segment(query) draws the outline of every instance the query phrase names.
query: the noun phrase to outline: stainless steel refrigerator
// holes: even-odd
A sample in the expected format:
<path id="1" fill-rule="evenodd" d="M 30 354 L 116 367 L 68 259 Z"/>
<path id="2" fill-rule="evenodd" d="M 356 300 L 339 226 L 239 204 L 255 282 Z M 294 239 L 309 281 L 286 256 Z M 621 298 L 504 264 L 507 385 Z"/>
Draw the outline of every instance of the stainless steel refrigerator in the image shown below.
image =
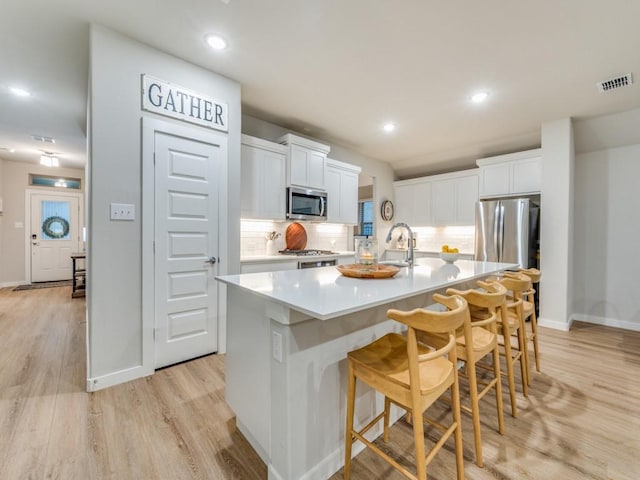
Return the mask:
<path id="1" fill-rule="evenodd" d="M 535 198 L 523 198 L 484 200 L 477 202 L 476 207 L 475 252 L 475 260 L 486 261 L 512 263 L 518 263 L 522 268 L 539 267 L 539 199 Z"/>

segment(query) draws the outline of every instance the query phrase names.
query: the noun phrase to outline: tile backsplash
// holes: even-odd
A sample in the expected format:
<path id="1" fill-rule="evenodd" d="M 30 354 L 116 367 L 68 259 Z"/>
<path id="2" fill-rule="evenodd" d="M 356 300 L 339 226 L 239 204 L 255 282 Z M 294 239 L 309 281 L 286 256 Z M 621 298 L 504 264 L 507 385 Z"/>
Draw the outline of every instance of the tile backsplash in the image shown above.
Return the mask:
<path id="1" fill-rule="evenodd" d="M 439 252 L 444 244 L 458 248 L 460 253 L 473 254 L 474 250 L 475 230 L 474 226 L 451 226 L 447 227 L 416 227 L 412 229 L 416 235 L 416 247 L 422 251 Z M 241 257 L 248 257 L 266 255 L 266 233 L 274 231 L 280 234 L 276 241 L 276 249 L 281 250 L 285 248 L 285 229 L 293 222 L 281 222 L 246 220 L 241 220 Z M 351 226 L 339 224 L 300 222 L 304 227 L 307 234 L 307 249 L 329 250 L 336 251 L 353 251 L 353 235 Z M 394 240 L 387 246 L 381 246 L 381 251 L 385 248 L 396 248 L 396 238 L 402 230 L 398 229 L 398 233 L 394 233 Z"/>
<path id="2" fill-rule="evenodd" d="M 266 254 L 266 233 L 274 231 L 280 234 L 275 242 L 277 250 L 285 249 L 285 234 L 287 227 L 293 222 L 282 222 L 241 220 L 241 257 L 261 256 Z M 352 231 L 352 227 L 340 224 L 298 222 L 303 225 L 307 234 L 307 244 L 306 249 L 341 251 L 353 250 Z"/>
<path id="3" fill-rule="evenodd" d="M 451 248 L 458 248 L 460 253 L 473 254 L 475 245 L 475 226 L 448 226 L 446 227 L 417 227 L 413 230 L 416 235 L 416 247 L 421 250 L 437 252 L 441 251 L 441 247 L 446 244 Z"/>

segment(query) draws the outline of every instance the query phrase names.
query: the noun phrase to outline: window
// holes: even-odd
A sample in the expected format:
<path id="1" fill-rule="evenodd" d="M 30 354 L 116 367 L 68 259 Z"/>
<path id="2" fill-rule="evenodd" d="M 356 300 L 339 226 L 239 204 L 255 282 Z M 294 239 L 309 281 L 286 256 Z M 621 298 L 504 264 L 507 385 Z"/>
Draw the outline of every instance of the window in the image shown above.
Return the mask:
<path id="1" fill-rule="evenodd" d="M 81 183 L 80 179 L 74 178 L 65 178 L 34 174 L 30 174 L 30 185 L 39 186 L 52 187 L 56 188 L 79 189 Z"/>
<path id="2" fill-rule="evenodd" d="M 64 201 L 54 201 L 42 200 L 41 205 L 41 236 L 42 240 L 69 240 L 70 224 L 70 202 Z"/>
<path id="3" fill-rule="evenodd" d="M 358 230 L 357 235 L 362 236 L 373 236 L 373 201 L 362 201 L 358 203 Z"/>

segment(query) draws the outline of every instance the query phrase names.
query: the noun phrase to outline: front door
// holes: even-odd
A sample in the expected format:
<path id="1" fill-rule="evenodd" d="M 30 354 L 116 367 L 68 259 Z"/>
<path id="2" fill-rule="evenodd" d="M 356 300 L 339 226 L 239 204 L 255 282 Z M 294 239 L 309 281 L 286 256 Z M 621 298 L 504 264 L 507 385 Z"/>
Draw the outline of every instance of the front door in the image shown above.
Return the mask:
<path id="1" fill-rule="evenodd" d="M 40 282 L 72 279 L 72 268 L 71 253 L 79 251 L 80 242 L 79 233 L 79 197 L 73 197 L 34 193 L 31 197 L 31 282 Z"/>
<path id="2" fill-rule="evenodd" d="M 214 277 L 217 270 L 218 240 L 218 170 L 226 155 L 226 136 L 213 134 L 217 144 L 207 143 L 162 132 L 157 130 L 154 135 L 155 170 L 155 367 L 159 368 L 217 351 L 217 316 L 218 308 L 217 287 Z"/>

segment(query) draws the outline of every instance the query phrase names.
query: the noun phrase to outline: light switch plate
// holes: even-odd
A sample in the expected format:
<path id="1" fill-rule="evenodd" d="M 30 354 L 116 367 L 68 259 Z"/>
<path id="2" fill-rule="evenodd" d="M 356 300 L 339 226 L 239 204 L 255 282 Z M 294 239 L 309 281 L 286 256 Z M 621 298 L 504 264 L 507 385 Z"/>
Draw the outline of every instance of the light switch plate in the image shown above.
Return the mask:
<path id="1" fill-rule="evenodd" d="M 131 221 L 135 220 L 135 205 L 131 204 L 111 203 L 110 206 L 110 220 Z"/>

